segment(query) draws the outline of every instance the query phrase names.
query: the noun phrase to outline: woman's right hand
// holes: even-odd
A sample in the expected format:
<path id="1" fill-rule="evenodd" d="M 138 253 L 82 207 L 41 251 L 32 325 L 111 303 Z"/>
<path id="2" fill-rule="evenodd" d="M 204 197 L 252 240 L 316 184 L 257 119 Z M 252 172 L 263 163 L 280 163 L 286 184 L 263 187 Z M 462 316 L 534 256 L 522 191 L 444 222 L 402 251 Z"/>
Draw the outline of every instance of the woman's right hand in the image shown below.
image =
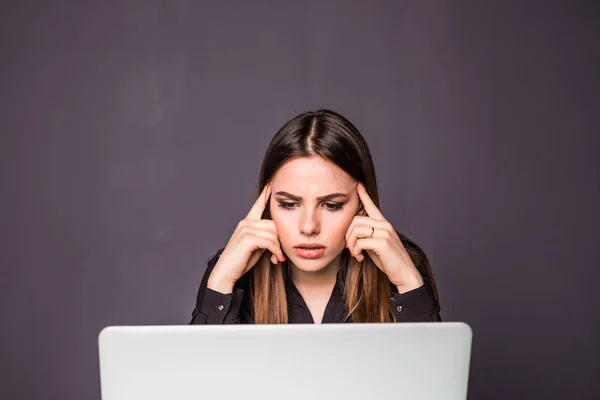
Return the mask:
<path id="1" fill-rule="evenodd" d="M 237 280 L 255 265 L 266 249 L 272 253 L 271 260 L 275 265 L 279 261 L 285 261 L 274 222 L 266 219 L 261 218 L 271 193 L 271 185 L 267 184 L 245 218 L 239 222 L 231 237 L 219 258 L 207 282 L 207 287 L 222 293 L 231 293 Z"/>

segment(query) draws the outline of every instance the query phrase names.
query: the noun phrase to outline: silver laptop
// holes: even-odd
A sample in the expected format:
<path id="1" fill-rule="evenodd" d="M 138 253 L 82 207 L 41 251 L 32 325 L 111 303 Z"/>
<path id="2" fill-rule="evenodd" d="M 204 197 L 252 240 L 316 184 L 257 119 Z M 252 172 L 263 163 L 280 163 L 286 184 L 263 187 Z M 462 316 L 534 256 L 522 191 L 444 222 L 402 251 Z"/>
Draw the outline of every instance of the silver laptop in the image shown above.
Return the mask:
<path id="1" fill-rule="evenodd" d="M 234 325 L 106 327 L 99 333 L 99 353 L 102 400 L 136 400 L 271 399 L 372 399 L 395 398 L 415 400 L 466 400 L 472 341 L 472 330 L 467 324 L 458 322 L 413 323 L 248 325 Z"/>

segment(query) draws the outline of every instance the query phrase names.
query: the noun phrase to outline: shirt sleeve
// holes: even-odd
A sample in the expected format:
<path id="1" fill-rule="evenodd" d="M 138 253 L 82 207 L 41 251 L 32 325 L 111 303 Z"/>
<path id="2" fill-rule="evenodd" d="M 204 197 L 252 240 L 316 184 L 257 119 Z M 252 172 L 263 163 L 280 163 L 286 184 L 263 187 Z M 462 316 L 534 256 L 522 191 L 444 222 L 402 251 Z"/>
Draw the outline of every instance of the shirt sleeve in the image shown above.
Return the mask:
<path id="1" fill-rule="evenodd" d="M 240 310 L 243 302 L 244 290 L 240 288 L 234 287 L 233 293 L 222 293 L 211 289 L 207 287 L 207 281 L 220 255 L 224 249 L 220 249 L 208 262 L 197 295 L 195 308 L 192 313 L 192 318 L 188 324 L 193 325 L 222 324 L 234 324 L 240 322 Z"/>
<path id="2" fill-rule="evenodd" d="M 401 294 L 397 290 L 393 290 L 391 300 L 392 309 L 395 315 L 397 322 L 441 322 L 440 310 L 440 306 L 436 298 L 430 285 L 426 283 L 417 288 Z"/>

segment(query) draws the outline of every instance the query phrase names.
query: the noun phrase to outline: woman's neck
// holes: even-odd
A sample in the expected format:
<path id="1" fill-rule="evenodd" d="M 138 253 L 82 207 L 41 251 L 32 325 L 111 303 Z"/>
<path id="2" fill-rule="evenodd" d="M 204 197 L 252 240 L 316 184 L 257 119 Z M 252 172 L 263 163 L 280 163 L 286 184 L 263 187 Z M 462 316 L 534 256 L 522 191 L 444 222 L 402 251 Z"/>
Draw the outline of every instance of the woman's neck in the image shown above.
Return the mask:
<path id="1" fill-rule="evenodd" d="M 297 287 L 308 287 L 312 288 L 329 287 L 333 286 L 337 280 L 337 276 L 340 266 L 341 254 L 332 260 L 326 267 L 318 271 L 310 272 L 303 271 L 298 268 L 292 263 L 290 263 L 290 271 L 292 280 Z"/>

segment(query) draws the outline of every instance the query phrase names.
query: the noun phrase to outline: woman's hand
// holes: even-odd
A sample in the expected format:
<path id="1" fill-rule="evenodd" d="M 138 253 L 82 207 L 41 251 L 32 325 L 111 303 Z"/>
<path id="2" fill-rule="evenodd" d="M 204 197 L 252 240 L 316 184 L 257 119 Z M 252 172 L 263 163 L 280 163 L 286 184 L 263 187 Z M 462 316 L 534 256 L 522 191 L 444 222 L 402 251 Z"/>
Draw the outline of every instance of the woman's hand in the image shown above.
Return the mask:
<path id="1" fill-rule="evenodd" d="M 356 215 L 346 233 L 346 240 L 351 256 L 355 257 L 359 262 L 364 260 L 363 250 L 365 250 L 373 261 L 388 277 L 391 283 L 398 287 L 400 294 L 422 286 L 424 282 L 422 277 L 415 266 L 391 223 L 387 221 L 371 199 L 363 185 L 360 181 L 357 186 L 357 191 L 367 216 Z"/>
<path id="2" fill-rule="evenodd" d="M 214 290 L 224 293 L 232 292 L 234 285 L 240 277 L 254 266 L 266 249 L 272 253 L 271 261 L 276 264 L 278 260 L 285 261 L 274 222 L 271 220 L 261 219 L 262 215 L 271 193 L 271 186 L 267 184 L 245 218 L 239 222 L 235 230 L 219 258 L 207 282 L 207 287 Z"/>

